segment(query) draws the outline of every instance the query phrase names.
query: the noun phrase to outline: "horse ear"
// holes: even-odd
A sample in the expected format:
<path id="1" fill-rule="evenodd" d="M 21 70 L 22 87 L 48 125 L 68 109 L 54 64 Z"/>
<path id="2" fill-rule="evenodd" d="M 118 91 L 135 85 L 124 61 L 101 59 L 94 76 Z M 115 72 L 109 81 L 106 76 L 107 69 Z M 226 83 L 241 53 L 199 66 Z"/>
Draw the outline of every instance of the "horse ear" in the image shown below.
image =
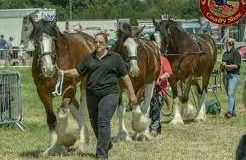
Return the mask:
<path id="1" fill-rule="evenodd" d="M 138 29 L 136 33 L 138 34 L 136 35 L 140 35 L 144 29 L 145 28 L 145 24 L 144 26 Z"/>
<path id="2" fill-rule="evenodd" d="M 35 29 L 35 27 L 37 24 L 37 22 L 30 16 L 29 15 L 29 19 L 33 26 Z"/>
<path id="3" fill-rule="evenodd" d="M 156 27 L 159 26 L 159 22 L 155 19 L 153 19 L 153 23 Z"/>

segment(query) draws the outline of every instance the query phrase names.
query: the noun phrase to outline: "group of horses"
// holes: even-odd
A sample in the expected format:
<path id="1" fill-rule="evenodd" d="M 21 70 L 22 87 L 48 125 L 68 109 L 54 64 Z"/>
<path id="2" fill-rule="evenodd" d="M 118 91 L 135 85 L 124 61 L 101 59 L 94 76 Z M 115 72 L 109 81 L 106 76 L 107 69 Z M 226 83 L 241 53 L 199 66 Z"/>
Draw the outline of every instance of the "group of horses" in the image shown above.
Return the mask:
<path id="1" fill-rule="evenodd" d="M 180 28 L 177 23 L 169 18 L 168 20 L 163 20 L 159 21 L 153 20 L 156 29 L 154 34 L 155 42 L 140 37 L 143 28 L 138 29 L 134 29 L 128 24 L 122 24 L 117 31 L 117 40 L 111 49 L 121 55 L 124 60 L 133 84 L 133 86 L 139 102 L 132 113 L 140 113 L 140 117 L 136 118 L 137 114 L 132 114 L 134 120 L 132 122 L 133 130 L 148 137 L 148 120 L 151 98 L 155 86 L 155 82 L 159 76 L 160 64 L 160 55 L 165 53 L 171 64 L 173 72 L 169 80 L 173 95 L 174 117 L 171 123 L 184 123 L 180 112 L 179 99 L 183 107 L 187 107 L 188 101 L 188 97 L 191 85 L 195 85 L 197 89 L 197 95 L 199 110 L 195 120 L 199 121 L 206 119 L 204 101 L 206 94 L 210 75 L 216 60 L 216 49 L 214 41 L 207 35 L 203 34 L 194 36 L 190 36 Z M 67 32 L 65 33 L 60 32 L 55 22 L 47 21 L 43 20 L 35 21 L 31 19 L 33 26 L 33 31 L 29 37 L 34 43 L 35 47 L 35 51 L 32 67 L 32 73 L 38 94 L 45 108 L 49 130 L 49 144 L 48 148 L 44 153 L 44 155 L 64 154 L 66 147 L 72 146 L 78 149 L 82 149 L 89 141 L 89 136 L 87 127 L 85 122 L 86 114 L 85 87 L 86 77 L 72 78 L 64 77 L 62 92 L 62 101 L 58 109 L 57 116 L 54 112 L 52 102 L 54 97 L 52 94 L 55 88 L 58 76 L 58 69 L 66 70 L 71 69 L 83 61 L 86 56 L 94 51 L 94 38 L 82 32 L 72 33 Z M 120 140 L 131 140 L 125 125 L 125 107 L 122 102 L 122 94 L 125 88 L 120 80 L 119 85 L 121 90 L 118 110 L 117 115 L 119 119 L 119 129 L 116 138 Z M 72 135 L 66 128 L 68 112 L 72 114 L 73 118 L 77 125 L 77 131 L 76 136 Z M 80 87 L 80 101 L 78 102 L 75 97 L 78 83 Z M 178 97 L 177 83 L 181 84 L 182 92 L 180 97 Z M 199 85 L 197 77 L 202 77 L 202 86 Z"/>

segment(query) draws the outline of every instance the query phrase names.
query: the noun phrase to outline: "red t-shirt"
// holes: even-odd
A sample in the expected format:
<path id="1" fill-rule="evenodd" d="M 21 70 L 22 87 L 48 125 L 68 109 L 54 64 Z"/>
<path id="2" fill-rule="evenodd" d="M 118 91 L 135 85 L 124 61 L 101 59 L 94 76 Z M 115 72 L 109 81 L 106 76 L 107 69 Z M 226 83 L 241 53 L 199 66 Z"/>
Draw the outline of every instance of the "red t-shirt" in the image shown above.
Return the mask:
<path id="1" fill-rule="evenodd" d="M 164 56 L 160 56 L 160 63 L 161 61 L 160 72 L 159 77 L 165 73 L 167 72 L 171 74 L 172 73 L 172 69 L 170 64 L 168 60 Z M 166 91 L 167 84 L 167 80 L 164 80 L 160 82 L 160 85 L 157 85 L 155 88 L 155 92 L 157 92 L 162 95 L 165 95 Z"/>

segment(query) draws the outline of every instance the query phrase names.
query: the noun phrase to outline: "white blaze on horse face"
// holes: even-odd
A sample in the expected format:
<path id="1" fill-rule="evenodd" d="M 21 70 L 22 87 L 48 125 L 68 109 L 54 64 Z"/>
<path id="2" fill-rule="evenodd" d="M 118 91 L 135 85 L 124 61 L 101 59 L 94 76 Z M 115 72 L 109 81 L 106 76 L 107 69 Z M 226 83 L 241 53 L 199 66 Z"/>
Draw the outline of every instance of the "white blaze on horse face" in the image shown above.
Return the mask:
<path id="1" fill-rule="evenodd" d="M 161 46 L 161 35 L 159 31 L 158 31 L 154 33 L 155 40 L 159 49 Z"/>
<path id="2" fill-rule="evenodd" d="M 137 51 L 138 45 L 135 41 L 134 39 L 129 37 L 129 39 L 128 37 L 124 43 L 124 45 L 127 49 L 130 59 L 130 69 L 129 74 L 133 77 L 134 77 L 138 76 L 139 72 L 139 70 L 137 60 Z"/>
<path id="3" fill-rule="evenodd" d="M 51 55 L 53 54 L 52 48 L 53 42 L 53 38 L 46 34 L 43 34 L 41 43 L 41 55 L 43 55 L 41 59 L 42 65 L 42 71 L 44 75 L 44 76 L 48 77 L 52 77 L 54 72 L 54 66 L 53 64 Z"/>

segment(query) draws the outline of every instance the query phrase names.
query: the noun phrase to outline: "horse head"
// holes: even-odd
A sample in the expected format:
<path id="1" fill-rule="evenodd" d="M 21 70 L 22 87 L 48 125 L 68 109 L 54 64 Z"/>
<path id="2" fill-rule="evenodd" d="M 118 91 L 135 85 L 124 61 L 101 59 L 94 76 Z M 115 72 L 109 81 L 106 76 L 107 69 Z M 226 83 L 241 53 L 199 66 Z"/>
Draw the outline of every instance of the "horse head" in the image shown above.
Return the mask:
<path id="1" fill-rule="evenodd" d="M 118 31 L 118 39 L 121 43 L 122 41 L 121 53 L 123 57 L 126 61 L 127 58 L 130 62 L 130 67 L 129 74 L 133 77 L 135 77 L 139 75 L 140 70 L 138 66 L 138 50 L 140 42 L 140 35 L 144 28 L 145 27 L 139 28 L 141 29 L 132 30 L 131 26 L 129 24 L 123 23 L 125 24 L 121 25 L 119 30 Z"/>
<path id="2" fill-rule="evenodd" d="M 177 25 L 175 21 L 170 20 L 170 16 L 167 20 L 161 20 L 160 22 L 154 19 L 153 20 L 153 24 L 156 26 L 154 34 L 155 40 L 158 46 L 162 52 L 166 52 L 169 45 L 170 45 L 174 30 L 173 32 L 173 29 L 178 27 L 176 27 Z"/>
<path id="3" fill-rule="evenodd" d="M 55 21 L 47 21 L 42 19 L 38 21 L 34 21 L 32 18 L 30 19 L 33 25 L 33 30 L 29 38 L 34 41 L 35 49 L 35 53 L 38 59 L 38 64 L 40 68 L 41 72 L 44 77 L 53 77 L 55 73 L 56 69 L 56 58 L 55 46 L 56 48 L 55 42 L 58 38 L 62 36 L 62 34 L 59 30 L 57 26 Z"/>

